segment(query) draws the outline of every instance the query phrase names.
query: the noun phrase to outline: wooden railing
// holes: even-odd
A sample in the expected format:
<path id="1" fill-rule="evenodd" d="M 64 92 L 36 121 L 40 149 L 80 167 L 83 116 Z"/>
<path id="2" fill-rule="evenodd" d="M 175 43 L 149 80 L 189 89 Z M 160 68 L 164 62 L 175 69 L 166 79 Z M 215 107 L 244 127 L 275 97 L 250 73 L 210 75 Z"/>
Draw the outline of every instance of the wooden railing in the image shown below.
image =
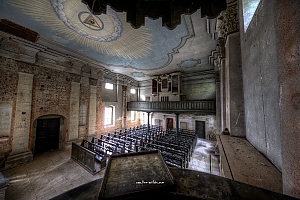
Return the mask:
<path id="1" fill-rule="evenodd" d="M 74 143 L 72 143 L 72 149 L 71 158 L 79 164 L 89 172 L 94 175 L 94 174 L 98 173 L 101 169 L 102 168 L 99 168 L 96 162 L 95 155 L 97 154 L 81 146 Z"/>
<path id="2" fill-rule="evenodd" d="M 215 101 L 180 101 L 154 102 L 146 102 L 142 101 L 144 102 L 128 102 L 127 106 L 127 110 L 130 111 L 134 111 L 153 112 L 184 113 L 190 113 L 208 115 L 215 115 L 216 113 Z"/>

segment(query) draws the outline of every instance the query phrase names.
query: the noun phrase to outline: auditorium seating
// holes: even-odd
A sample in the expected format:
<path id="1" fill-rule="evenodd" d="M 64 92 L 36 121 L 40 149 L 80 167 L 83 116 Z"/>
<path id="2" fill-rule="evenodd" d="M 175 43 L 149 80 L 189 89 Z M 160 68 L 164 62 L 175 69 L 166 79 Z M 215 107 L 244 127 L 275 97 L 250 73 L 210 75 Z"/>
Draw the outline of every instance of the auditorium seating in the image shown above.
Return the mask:
<path id="1" fill-rule="evenodd" d="M 145 125 L 141 125 L 127 129 L 120 130 L 103 134 L 98 138 L 93 138 L 90 143 L 94 145 L 86 147 L 97 154 L 101 155 L 103 154 L 95 152 L 95 148 L 102 148 L 101 152 L 105 153 L 106 155 L 110 155 L 114 154 L 136 152 L 154 150 L 159 150 L 166 163 L 171 166 L 175 166 L 181 168 L 188 168 L 188 164 L 192 155 L 194 148 L 196 144 L 197 137 L 193 131 L 179 129 L 179 133 L 177 133 L 173 130 L 162 131 L 162 127 L 153 125 L 149 127 Z"/>

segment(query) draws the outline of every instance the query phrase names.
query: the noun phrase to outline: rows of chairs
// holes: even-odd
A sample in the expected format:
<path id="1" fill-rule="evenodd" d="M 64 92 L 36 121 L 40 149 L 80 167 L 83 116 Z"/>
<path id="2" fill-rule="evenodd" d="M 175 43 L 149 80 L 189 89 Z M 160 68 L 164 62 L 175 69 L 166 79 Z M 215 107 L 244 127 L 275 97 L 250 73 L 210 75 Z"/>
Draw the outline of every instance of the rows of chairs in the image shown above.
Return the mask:
<path id="1" fill-rule="evenodd" d="M 159 150 L 161 153 L 163 158 L 168 165 L 183 168 L 187 168 L 195 146 L 197 139 L 195 133 L 188 131 L 182 131 L 180 130 L 178 134 L 173 130 L 162 131 L 162 127 L 153 125 L 149 127 L 145 125 L 134 127 L 127 129 L 120 130 L 100 135 L 100 137 L 93 137 L 91 143 L 83 139 L 81 146 L 95 152 L 97 161 L 103 163 L 103 166 L 106 166 L 106 160 L 109 155 L 121 153 L 139 152 L 144 151 L 155 150 Z"/>

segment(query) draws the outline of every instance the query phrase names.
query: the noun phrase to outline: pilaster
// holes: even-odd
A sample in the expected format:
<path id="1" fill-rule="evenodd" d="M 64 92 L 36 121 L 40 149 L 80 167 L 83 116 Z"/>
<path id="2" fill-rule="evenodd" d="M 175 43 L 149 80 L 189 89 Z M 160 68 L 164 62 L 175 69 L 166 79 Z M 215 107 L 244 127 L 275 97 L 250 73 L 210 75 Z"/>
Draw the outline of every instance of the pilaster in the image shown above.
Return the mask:
<path id="1" fill-rule="evenodd" d="M 5 164 L 5 168 L 13 167 L 23 163 L 30 162 L 34 159 L 31 151 L 29 149 L 29 141 L 31 117 L 32 94 L 33 80 L 33 74 L 30 74 L 19 72 L 19 76 L 17 90 L 17 98 L 15 110 L 14 122 L 12 151 L 9 155 Z"/>

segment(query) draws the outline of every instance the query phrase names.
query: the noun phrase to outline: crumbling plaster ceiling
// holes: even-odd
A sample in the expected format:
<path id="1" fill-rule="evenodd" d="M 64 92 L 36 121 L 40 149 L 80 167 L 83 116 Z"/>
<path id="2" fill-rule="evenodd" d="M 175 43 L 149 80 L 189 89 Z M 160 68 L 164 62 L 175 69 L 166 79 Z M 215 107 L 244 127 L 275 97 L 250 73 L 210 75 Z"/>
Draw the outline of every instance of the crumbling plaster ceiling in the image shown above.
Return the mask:
<path id="1" fill-rule="evenodd" d="M 152 76 L 177 71 L 184 73 L 191 73 L 214 68 L 209 63 L 209 56 L 216 47 L 217 43 L 211 37 L 207 30 L 207 23 L 206 18 L 201 18 L 201 9 L 191 15 L 182 15 L 182 23 L 173 30 L 169 30 L 161 25 L 161 19 L 154 20 L 147 18 L 145 20 L 145 25 L 138 29 L 134 29 L 126 21 L 126 12 L 116 12 L 108 6 L 107 10 L 107 14 L 97 15 L 92 15 L 84 4 L 79 1 L 69 0 L 34 0 L 30 1 L 24 0 L 4 0 L 1 4 L 0 17 L 5 18 L 21 25 L 29 28 L 39 33 L 42 38 L 37 43 L 47 41 L 61 46 L 83 55 L 94 61 L 96 61 L 102 66 L 114 72 L 132 77 L 138 81 L 143 81 L 148 79 Z"/>

